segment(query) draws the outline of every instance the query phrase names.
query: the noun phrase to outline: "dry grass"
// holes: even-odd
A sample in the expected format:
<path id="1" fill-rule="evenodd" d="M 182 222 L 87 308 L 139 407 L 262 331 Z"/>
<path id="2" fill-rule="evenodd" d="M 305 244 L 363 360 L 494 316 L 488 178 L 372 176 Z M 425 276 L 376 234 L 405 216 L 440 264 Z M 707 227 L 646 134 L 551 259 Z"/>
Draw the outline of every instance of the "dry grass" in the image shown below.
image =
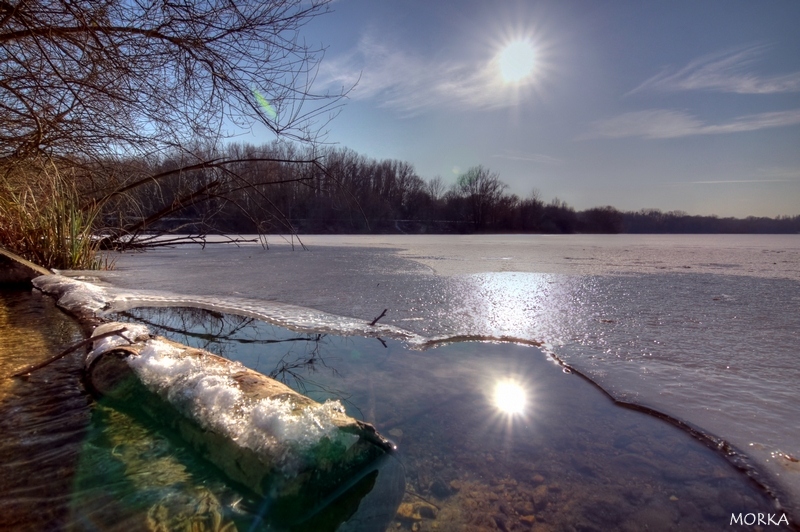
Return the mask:
<path id="1" fill-rule="evenodd" d="M 71 175 L 64 175 L 51 161 L 37 160 L 0 169 L 0 243 L 8 249 L 29 260 L 46 268 L 69 269 L 100 269 L 108 265 L 99 252 L 98 242 L 92 238 L 92 229 L 98 210 L 94 208 L 81 208 L 80 198 Z"/>

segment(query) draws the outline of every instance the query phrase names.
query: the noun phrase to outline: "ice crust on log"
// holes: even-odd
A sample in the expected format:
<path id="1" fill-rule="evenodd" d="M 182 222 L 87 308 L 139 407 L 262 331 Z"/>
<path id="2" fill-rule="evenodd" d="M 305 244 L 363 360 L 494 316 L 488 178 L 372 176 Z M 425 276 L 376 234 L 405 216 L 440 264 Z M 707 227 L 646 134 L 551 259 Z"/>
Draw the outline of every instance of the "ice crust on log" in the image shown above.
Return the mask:
<path id="1" fill-rule="evenodd" d="M 43 275 L 32 280 L 33 285 L 43 292 L 56 298 L 59 306 L 81 317 L 94 317 L 103 318 L 106 314 L 141 307 L 157 307 L 176 306 L 193 307 L 250 317 L 299 332 L 319 333 L 323 332 L 341 335 L 354 335 L 400 339 L 413 346 L 425 344 L 429 339 L 398 327 L 387 324 L 370 325 L 369 320 L 336 315 L 309 308 L 277 302 L 236 297 L 219 297 L 178 294 L 148 290 L 121 289 L 108 286 L 101 286 L 61 275 Z"/>
<path id="2" fill-rule="evenodd" d="M 88 385 L 97 396 L 106 398 L 123 408 L 136 410 L 173 429 L 198 452 L 221 469 L 226 475 L 260 495 L 281 499 L 284 511 L 305 507 L 328 496 L 345 480 L 394 447 L 370 425 L 348 416 L 339 401 L 327 401 L 321 404 L 262 374 L 203 350 L 191 348 L 159 337 L 152 338 L 141 324 L 126 335 L 135 342 L 105 338 L 96 342 L 87 358 L 86 371 Z M 119 323 L 107 323 L 95 329 L 96 335 L 130 325 Z"/>

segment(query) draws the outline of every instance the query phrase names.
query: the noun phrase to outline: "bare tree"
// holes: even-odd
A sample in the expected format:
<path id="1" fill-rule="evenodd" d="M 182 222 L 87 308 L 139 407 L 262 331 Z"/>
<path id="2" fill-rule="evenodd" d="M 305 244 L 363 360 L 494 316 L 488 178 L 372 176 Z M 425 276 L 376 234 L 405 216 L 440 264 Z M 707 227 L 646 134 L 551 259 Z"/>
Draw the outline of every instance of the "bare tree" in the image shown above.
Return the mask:
<path id="1" fill-rule="evenodd" d="M 18 0 L 14 2 L 0 1 L 0 159 L 19 158 L 41 151 L 51 156 L 88 157 L 150 152 L 166 147 L 197 145 L 199 140 L 214 141 L 225 133 L 226 124 L 248 127 L 256 119 L 278 134 L 304 140 L 314 139 L 313 121 L 337 106 L 341 95 L 315 94 L 310 89 L 323 49 L 309 46 L 298 37 L 302 25 L 327 9 L 328 0 L 208 0 L 201 2 L 166 0 Z"/>
<path id="2" fill-rule="evenodd" d="M 300 30 L 308 21 L 327 11 L 330 0 L 11 0 L 0 0 L 0 192 L 0 213 L 13 213 L 0 219 L 0 243 L 13 247 L 13 235 L 25 230 L 13 214 L 28 209 L 14 207 L 32 191 L 44 189 L 28 184 L 46 174 L 68 182 L 51 190 L 72 190 L 67 203 L 54 196 L 38 198 L 36 204 L 43 213 L 48 204 L 56 205 L 60 217 L 83 211 L 96 231 L 98 221 L 109 222 L 109 213 L 128 213 L 115 234 L 141 231 L 158 219 L 204 202 L 248 210 L 247 193 L 264 196 L 263 183 L 312 181 L 310 173 L 283 178 L 273 171 L 252 175 L 237 175 L 237 159 L 221 154 L 219 142 L 235 130 L 263 123 L 277 138 L 301 141 L 313 147 L 347 93 L 314 93 L 311 88 L 324 50 L 301 39 Z M 291 229 L 283 212 L 251 215 L 257 232 L 265 219 Z M 257 163 L 296 163 L 325 172 L 313 154 L 300 162 L 259 156 Z M 151 195 L 133 194 L 146 185 L 153 189 Z M 79 229 L 85 240 L 92 226 Z M 165 159 L 172 163 L 170 168 L 161 167 Z"/>
<path id="3" fill-rule="evenodd" d="M 446 192 L 447 188 L 441 176 L 437 175 L 429 180 L 426 184 L 425 189 L 429 196 L 434 200 L 439 200 L 443 198 Z"/>
<path id="4" fill-rule="evenodd" d="M 479 165 L 470 169 L 459 177 L 454 190 L 468 201 L 472 221 L 477 231 L 483 229 L 490 218 L 492 209 L 496 206 L 507 186 L 499 179 L 499 174 Z"/>

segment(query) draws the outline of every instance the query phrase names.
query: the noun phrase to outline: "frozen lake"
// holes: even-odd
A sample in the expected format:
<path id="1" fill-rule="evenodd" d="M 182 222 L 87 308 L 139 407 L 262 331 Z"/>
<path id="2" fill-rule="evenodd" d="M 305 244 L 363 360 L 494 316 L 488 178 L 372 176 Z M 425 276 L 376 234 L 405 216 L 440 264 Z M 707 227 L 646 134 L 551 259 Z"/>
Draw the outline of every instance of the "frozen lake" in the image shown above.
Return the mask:
<path id="1" fill-rule="evenodd" d="M 293 251 L 284 239 L 271 238 L 269 251 L 255 245 L 168 249 L 118 257 L 117 270 L 101 275 L 105 281 L 120 288 L 144 288 L 171 293 L 249 298 L 287 303 L 370 321 L 387 307 L 387 316 L 381 320 L 428 337 L 459 335 L 518 338 L 538 341 L 559 357 L 592 377 L 617 398 L 652 407 L 726 440 L 749 455 L 797 498 L 800 493 L 800 464 L 785 457 L 800 457 L 800 396 L 797 346 L 800 339 L 800 237 L 793 235 L 614 235 L 346 236 L 304 236 L 309 251 Z"/>

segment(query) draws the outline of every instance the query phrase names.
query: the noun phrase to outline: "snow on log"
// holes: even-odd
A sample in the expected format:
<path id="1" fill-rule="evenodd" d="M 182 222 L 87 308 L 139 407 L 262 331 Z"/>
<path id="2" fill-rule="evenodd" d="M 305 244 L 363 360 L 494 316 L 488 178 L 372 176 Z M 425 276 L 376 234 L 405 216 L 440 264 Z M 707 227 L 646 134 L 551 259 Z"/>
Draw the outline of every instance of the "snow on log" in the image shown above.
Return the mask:
<path id="1" fill-rule="evenodd" d="M 260 495 L 275 500 L 274 509 L 288 519 L 303 515 L 376 459 L 396 447 L 378 433 L 373 426 L 348 416 L 339 401 L 327 401 L 321 404 L 262 374 L 230 360 L 158 337 L 151 338 L 145 325 L 107 323 L 94 329 L 94 336 L 125 326 L 128 332 L 95 341 L 86 361 L 86 383 L 93 393 L 127 410 L 142 413 L 174 430 L 200 454 L 218 467 L 230 478 Z"/>

